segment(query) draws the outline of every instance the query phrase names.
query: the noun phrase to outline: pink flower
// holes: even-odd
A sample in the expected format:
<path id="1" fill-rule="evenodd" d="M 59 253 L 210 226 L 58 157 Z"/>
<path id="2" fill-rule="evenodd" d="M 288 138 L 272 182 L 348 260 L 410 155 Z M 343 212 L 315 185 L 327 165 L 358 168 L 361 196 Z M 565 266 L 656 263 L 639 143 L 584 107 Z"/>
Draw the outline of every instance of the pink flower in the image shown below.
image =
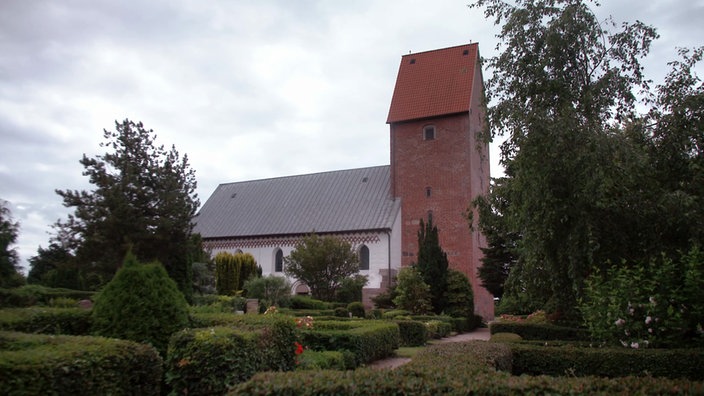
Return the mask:
<path id="1" fill-rule="evenodd" d="M 625 324 L 625 320 L 624 320 L 620 318 L 618 319 L 613 323 L 617 326 L 623 326 Z"/>

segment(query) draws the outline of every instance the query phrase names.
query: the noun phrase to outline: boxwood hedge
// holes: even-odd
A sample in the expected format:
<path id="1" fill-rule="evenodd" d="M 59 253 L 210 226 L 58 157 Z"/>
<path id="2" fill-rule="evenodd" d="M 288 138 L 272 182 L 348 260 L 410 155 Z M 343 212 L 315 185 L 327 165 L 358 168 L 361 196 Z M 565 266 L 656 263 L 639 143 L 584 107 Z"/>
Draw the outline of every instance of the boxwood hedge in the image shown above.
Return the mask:
<path id="1" fill-rule="evenodd" d="M 76 335 L 89 335 L 91 330 L 91 311 L 86 309 L 74 308 L 27 307 L 29 308 L 8 308 L 0 310 L 0 330 L 8 330 L 32 333 Z"/>
<path id="2" fill-rule="evenodd" d="M 701 394 L 704 390 L 704 383 L 698 382 L 647 377 L 625 377 L 616 379 L 588 377 L 511 376 L 511 351 L 507 345 L 477 341 L 434 345 L 418 353 L 411 362 L 394 370 L 382 370 L 360 369 L 345 372 L 325 370 L 310 372 L 272 373 L 261 373 L 230 391 L 232 395 L 267 395 L 271 394 L 304 395 L 338 394 L 353 395 L 436 395 L 440 394 L 451 395 L 544 394 L 637 394 L 652 395 L 675 394 Z"/>
<path id="3" fill-rule="evenodd" d="M 294 321 L 289 317 L 281 315 L 230 315 L 239 319 L 234 327 L 215 327 L 195 329 L 185 329 L 174 334 L 170 339 L 166 362 L 166 381 L 172 393 L 179 394 L 200 395 L 223 394 L 230 387 L 251 377 L 254 373 L 269 370 L 291 370 L 295 368 L 296 333 Z"/>
<path id="4" fill-rule="evenodd" d="M 5 395 L 118 395 L 159 395 L 162 376 L 162 361 L 157 351 L 150 346 L 129 341 L 96 337 L 62 336 L 39 335 L 14 332 L 0 332 L 0 394 Z"/>
<path id="5" fill-rule="evenodd" d="M 491 334 L 500 333 L 512 333 L 520 335 L 524 340 L 590 340 L 589 332 L 585 329 L 570 327 L 559 326 L 547 323 L 508 322 L 500 321 L 495 322 L 491 322 L 489 326 Z"/>
<path id="6" fill-rule="evenodd" d="M 355 361 L 357 365 L 369 363 L 391 355 L 399 346 L 399 328 L 397 324 L 389 321 L 377 320 L 361 320 L 357 321 L 326 321 L 316 322 L 313 328 L 301 331 L 302 344 L 306 347 L 313 350 L 346 350 L 352 352 L 355 356 Z"/>

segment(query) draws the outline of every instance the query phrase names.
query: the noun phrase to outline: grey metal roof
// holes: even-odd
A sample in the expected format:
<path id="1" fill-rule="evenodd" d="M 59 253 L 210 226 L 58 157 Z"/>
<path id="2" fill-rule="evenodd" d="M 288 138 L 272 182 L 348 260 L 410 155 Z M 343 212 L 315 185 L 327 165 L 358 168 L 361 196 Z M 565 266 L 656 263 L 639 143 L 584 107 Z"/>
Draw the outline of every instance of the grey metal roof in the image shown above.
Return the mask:
<path id="1" fill-rule="evenodd" d="M 195 230 L 205 238 L 215 238 L 297 234 L 358 231 L 390 229 L 399 210 L 401 203 L 390 198 L 390 166 L 373 167 L 223 184 L 219 185 L 203 206 L 195 219 Z"/>

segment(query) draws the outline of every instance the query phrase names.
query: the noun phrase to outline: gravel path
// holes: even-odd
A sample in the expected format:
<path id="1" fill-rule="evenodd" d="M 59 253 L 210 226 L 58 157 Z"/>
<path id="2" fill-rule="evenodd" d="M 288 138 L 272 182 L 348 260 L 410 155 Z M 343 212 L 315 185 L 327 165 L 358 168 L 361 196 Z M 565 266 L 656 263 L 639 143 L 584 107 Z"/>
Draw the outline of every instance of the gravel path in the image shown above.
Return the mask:
<path id="1" fill-rule="evenodd" d="M 442 339 L 429 341 L 429 343 L 440 343 L 463 342 L 473 340 L 490 340 L 490 333 L 488 328 L 480 328 L 472 332 L 460 334 Z M 401 357 L 392 357 L 376 361 L 368 365 L 368 367 L 378 369 L 393 369 L 409 362 L 412 359 Z"/>

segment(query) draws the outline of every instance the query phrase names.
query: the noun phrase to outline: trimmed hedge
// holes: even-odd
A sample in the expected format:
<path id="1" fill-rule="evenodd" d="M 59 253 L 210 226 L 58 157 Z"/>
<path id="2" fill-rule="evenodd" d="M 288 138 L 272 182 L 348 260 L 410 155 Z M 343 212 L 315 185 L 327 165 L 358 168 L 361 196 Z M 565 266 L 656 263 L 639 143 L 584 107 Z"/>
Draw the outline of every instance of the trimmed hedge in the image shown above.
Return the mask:
<path id="1" fill-rule="evenodd" d="M 491 322 L 489 326 L 491 334 L 502 333 L 514 333 L 519 335 L 526 340 L 566 340 L 585 341 L 590 340 L 590 333 L 585 329 L 559 326 L 551 324 L 543 323 L 509 322 L 497 321 L 499 322 Z"/>
<path id="2" fill-rule="evenodd" d="M 692 380 L 704 380 L 704 349 L 642 349 L 638 350 L 623 348 L 597 348 L 566 346 L 557 347 L 520 343 L 511 344 L 513 355 L 513 374 L 518 375 L 524 374 L 537 375 L 555 375 L 615 377 L 634 376 L 648 376 L 672 378 L 686 378 Z"/>
<path id="3" fill-rule="evenodd" d="M 333 371 L 329 370 L 285 373 L 259 373 L 249 381 L 238 386 L 231 391 L 229 395 L 267 395 L 271 394 L 304 395 L 338 394 L 353 395 L 436 395 L 441 394 L 450 395 L 545 394 L 641 394 L 652 395 L 675 394 L 703 394 L 704 383 L 681 380 L 660 379 L 648 377 L 627 377 L 616 379 L 588 377 L 576 378 L 538 376 L 512 376 L 507 372 L 511 370 L 511 352 L 508 346 L 502 344 L 473 341 L 471 342 L 433 345 L 418 353 L 411 362 L 393 370 L 358 369 L 353 371 Z"/>
<path id="4" fill-rule="evenodd" d="M 30 333 L 56 334 L 73 335 L 90 335 L 91 329 L 91 311 L 86 309 L 74 308 L 29 307 L 27 308 L 8 308 L 0 310 L 0 330 L 16 331 Z"/>
<path id="5" fill-rule="evenodd" d="M 314 299 L 309 296 L 298 295 L 291 297 L 290 306 L 291 309 L 296 310 L 302 309 L 305 310 L 324 310 L 331 309 L 330 303 L 325 302 L 321 300 Z"/>
<path id="6" fill-rule="evenodd" d="M 426 329 L 427 327 L 428 337 L 434 339 L 439 339 L 447 337 L 451 333 L 452 329 L 451 323 L 446 322 L 438 320 L 433 320 L 425 322 Z"/>
<path id="7" fill-rule="evenodd" d="M 38 285 L 26 285 L 21 287 L 10 289 L 0 288 L 0 307 L 27 307 L 37 305 L 50 305 L 51 301 L 60 298 L 68 298 L 78 300 L 87 299 L 91 299 L 95 293 L 91 291 L 83 291 L 60 288 L 51 288 Z"/>
<path id="8" fill-rule="evenodd" d="M 306 350 L 299 356 L 297 370 L 320 370 L 324 369 L 343 370 L 355 368 L 355 357 L 350 351 L 320 351 Z"/>
<path id="9" fill-rule="evenodd" d="M 35 335 L 13 332 L 0 332 L 0 394 L 9 395 L 159 395 L 162 376 L 162 361 L 157 351 L 149 346 L 130 341 L 93 337 Z"/>
<path id="10" fill-rule="evenodd" d="M 398 325 L 400 333 L 400 346 L 410 347 L 421 346 L 425 345 L 429 337 L 427 329 L 423 322 L 412 320 L 395 320 L 394 322 Z"/>
<path id="11" fill-rule="evenodd" d="M 355 365 L 366 364 L 390 356 L 399 346 L 400 334 L 398 324 L 387 321 L 363 320 L 356 321 L 323 321 L 315 323 L 314 328 L 301 331 L 302 344 L 307 348 L 318 351 L 329 350 L 347 350 L 353 353 L 355 357 Z"/>
<path id="12" fill-rule="evenodd" d="M 170 340 L 166 362 L 166 383 L 170 386 L 172 393 L 195 395 L 224 394 L 229 387 L 248 379 L 257 372 L 269 370 L 289 371 L 295 368 L 296 333 L 294 321 L 289 317 L 277 315 L 258 316 L 250 315 L 239 315 L 242 319 L 238 328 L 228 327 L 219 327 L 183 330 L 174 334 Z"/>
<path id="13" fill-rule="evenodd" d="M 321 316 L 325 316 L 334 317 L 334 309 L 325 309 L 321 310 L 313 309 L 295 309 L 282 308 L 278 310 L 280 313 L 289 315 L 299 317 L 311 316 L 317 318 Z"/>

